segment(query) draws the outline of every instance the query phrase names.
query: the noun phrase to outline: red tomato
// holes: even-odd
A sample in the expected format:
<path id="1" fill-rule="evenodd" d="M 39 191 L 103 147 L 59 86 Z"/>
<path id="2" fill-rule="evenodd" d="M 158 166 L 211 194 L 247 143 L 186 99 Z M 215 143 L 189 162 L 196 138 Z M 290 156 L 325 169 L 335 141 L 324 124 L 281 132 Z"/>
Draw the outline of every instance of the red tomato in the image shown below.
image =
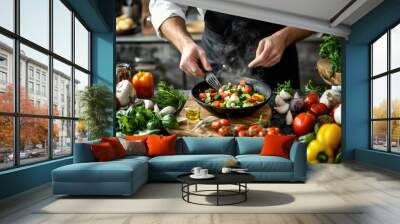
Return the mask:
<path id="1" fill-rule="evenodd" d="M 230 121 L 227 119 L 220 119 L 219 122 L 222 126 L 229 126 L 230 125 Z"/>
<path id="2" fill-rule="evenodd" d="M 199 94 L 199 96 L 200 100 L 204 101 L 207 97 L 206 93 L 203 92 Z"/>
<path id="3" fill-rule="evenodd" d="M 258 132 L 259 132 L 263 129 L 258 125 L 253 125 L 249 127 L 248 131 L 250 136 L 254 136 L 258 134 Z"/>
<path id="4" fill-rule="evenodd" d="M 243 130 L 245 130 L 249 128 L 245 125 L 241 124 L 237 124 L 236 126 L 235 124 L 234 130 L 238 133 Z"/>
<path id="5" fill-rule="evenodd" d="M 243 91 L 242 92 L 246 94 L 250 93 L 252 90 L 251 86 L 247 85 L 245 85 Z"/>
<path id="6" fill-rule="evenodd" d="M 267 133 L 268 132 L 260 131 L 258 133 L 259 138 L 260 137 L 264 137 Z"/>
<path id="7" fill-rule="evenodd" d="M 312 105 L 311 106 L 309 110 L 309 112 L 310 112 L 316 116 L 317 116 L 317 117 L 321 115 L 329 113 L 328 112 L 328 108 L 325 104 L 321 103 L 316 103 Z"/>
<path id="8" fill-rule="evenodd" d="M 217 130 L 222 126 L 219 121 L 214 121 L 213 123 L 212 121 L 211 127 L 212 129 Z"/>
<path id="9" fill-rule="evenodd" d="M 132 82 L 138 98 L 151 98 L 153 94 L 153 77 L 152 73 L 148 72 L 144 72 L 140 71 L 134 75 Z"/>
<path id="10" fill-rule="evenodd" d="M 293 121 L 292 126 L 295 134 L 299 136 L 299 135 L 303 135 L 309 133 L 313 128 L 316 121 L 316 119 L 314 115 L 310 113 L 303 113 L 305 112 L 298 114 Z"/>
<path id="11" fill-rule="evenodd" d="M 312 92 L 308 94 L 304 100 L 304 106 L 308 111 L 312 105 L 318 103 L 319 103 L 319 95 L 313 92 Z"/>
<path id="12" fill-rule="evenodd" d="M 213 91 L 210 95 L 210 96 L 213 100 L 217 94 L 218 96 L 218 93 L 214 92 Z"/>
<path id="13" fill-rule="evenodd" d="M 275 133 L 276 134 L 280 133 L 280 128 L 276 127 L 269 127 L 265 129 L 267 130 L 266 131 L 270 133 Z"/>
<path id="14" fill-rule="evenodd" d="M 226 126 L 224 126 L 218 129 L 218 134 L 222 136 L 227 136 L 230 132 L 230 128 Z"/>
<path id="15" fill-rule="evenodd" d="M 238 132 L 238 136 L 242 137 L 247 136 L 248 136 L 248 132 L 246 130 L 242 130 Z"/>
<path id="16" fill-rule="evenodd" d="M 220 105 L 220 101 L 214 101 L 214 103 L 213 101 L 211 105 L 215 107 L 219 107 Z"/>

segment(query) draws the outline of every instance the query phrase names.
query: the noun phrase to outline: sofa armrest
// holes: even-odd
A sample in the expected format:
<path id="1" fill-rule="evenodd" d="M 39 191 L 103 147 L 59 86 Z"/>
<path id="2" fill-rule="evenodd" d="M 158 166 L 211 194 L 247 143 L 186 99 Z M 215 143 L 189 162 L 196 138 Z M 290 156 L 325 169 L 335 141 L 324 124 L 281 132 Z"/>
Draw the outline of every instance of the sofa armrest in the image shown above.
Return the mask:
<path id="1" fill-rule="evenodd" d="M 99 140 L 95 140 L 93 141 L 78 143 L 74 143 L 73 163 L 78 163 L 95 162 L 96 160 L 91 150 L 91 145 L 94 144 L 100 143 L 100 141 Z"/>
<path id="2" fill-rule="evenodd" d="M 294 172 L 294 180 L 297 181 L 305 181 L 306 179 L 307 164 L 306 153 L 306 144 L 295 141 L 292 145 L 290 152 L 290 159 L 293 163 L 294 169 L 293 174 Z"/>

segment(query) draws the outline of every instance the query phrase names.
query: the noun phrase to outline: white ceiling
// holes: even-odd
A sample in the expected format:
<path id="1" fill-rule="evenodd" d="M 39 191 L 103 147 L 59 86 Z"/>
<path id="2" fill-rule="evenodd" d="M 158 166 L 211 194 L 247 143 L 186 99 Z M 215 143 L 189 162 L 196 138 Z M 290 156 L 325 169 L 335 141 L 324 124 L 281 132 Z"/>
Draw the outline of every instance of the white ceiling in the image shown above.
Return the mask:
<path id="1" fill-rule="evenodd" d="M 261 20 L 284 25 L 297 27 L 323 33 L 328 33 L 338 35 L 346 38 L 351 32 L 350 26 L 382 2 L 384 0 L 250 0 L 246 1 L 240 0 L 170 0 L 175 2 L 196 7 L 217 11 L 229 14 Z"/>

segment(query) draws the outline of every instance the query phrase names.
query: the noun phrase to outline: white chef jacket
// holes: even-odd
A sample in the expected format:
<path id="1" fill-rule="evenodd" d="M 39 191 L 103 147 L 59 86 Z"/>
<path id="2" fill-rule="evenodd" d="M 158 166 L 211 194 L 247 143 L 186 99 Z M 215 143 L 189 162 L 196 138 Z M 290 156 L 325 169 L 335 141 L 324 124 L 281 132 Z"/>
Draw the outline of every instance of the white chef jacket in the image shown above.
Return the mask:
<path id="1" fill-rule="evenodd" d="M 150 12 L 151 16 L 151 21 L 156 31 L 158 36 L 161 37 L 160 32 L 160 28 L 163 22 L 167 19 L 174 16 L 178 16 L 182 18 L 182 19 L 186 21 L 186 12 L 188 8 L 188 6 L 182 5 L 166 0 L 150 0 L 149 7 Z M 204 17 L 205 11 L 205 10 L 198 8 L 197 9 L 202 17 Z"/>

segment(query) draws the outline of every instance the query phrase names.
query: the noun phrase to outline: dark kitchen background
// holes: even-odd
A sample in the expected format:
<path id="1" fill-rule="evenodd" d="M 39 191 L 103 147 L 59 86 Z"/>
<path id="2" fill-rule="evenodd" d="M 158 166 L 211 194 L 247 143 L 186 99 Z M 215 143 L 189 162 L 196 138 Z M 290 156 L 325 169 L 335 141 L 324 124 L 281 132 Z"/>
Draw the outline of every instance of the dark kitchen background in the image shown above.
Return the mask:
<path id="1" fill-rule="evenodd" d="M 125 63 L 131 66 L 132 72 L 142 70 L 152 72 L 156 82 L 161 79 L 181 89 L 191 89 L 195 83 L 200 82 L 199 78 L 184 75 L 179 68 L 180 55 L 174 46 L 166 41 L 159 38 L 152 27 L 150 16 L 148 9 L 149 0 L 118 0 L 116 9 L 117 15 L 117 48 L 117 64 Z M 319 50 L 320 38 L 315 35 L 296 44 L 298 52 L 301 86 L 304 86 L 310 79 L 316 84 L 322 85 L 324 84 L 316 69 L 316 63 L 319 58 Z M 191 8 L 188 12 L 187 26 L 194 40 L 200 42 L 202 32 L 204 25 L 200 16 L 195 8 Z"/>

